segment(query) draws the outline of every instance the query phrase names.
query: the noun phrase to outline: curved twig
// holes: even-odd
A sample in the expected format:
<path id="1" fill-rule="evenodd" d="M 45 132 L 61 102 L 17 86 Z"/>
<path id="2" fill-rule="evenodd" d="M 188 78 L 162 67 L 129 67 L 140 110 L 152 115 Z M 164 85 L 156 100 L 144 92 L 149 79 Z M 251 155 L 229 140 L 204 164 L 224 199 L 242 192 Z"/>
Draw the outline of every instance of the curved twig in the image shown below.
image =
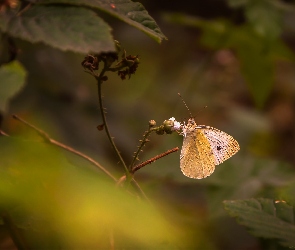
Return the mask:
<path id="1" fill-rule="evenodd" d="M 143 167 L 165 156 L 174 152 L 178 151 L 180 149 L 177 147 L 174 148 L 169 150 L 150 159 L 144 162 L 143 162 L 132 168 L 131 173 L 134 173 Z"/>
<path id="2" fill-rule="evenodd" d="M 47 142 L 55 145 L 62 148 L 79 156 L 85 159 L 91 163 L 102 171 L 112 179 L 115 181 L 117 181 L 117 180 L 113 175 L 97 162 L 95 160 L 88 156 L 72 148 L 53 139 L 46 133 L 42 130 L 31 124 L 18 116 L 14 114 L 15 115 L 12 115 L 13 118 L 23 123 L 34 130 Z"/>

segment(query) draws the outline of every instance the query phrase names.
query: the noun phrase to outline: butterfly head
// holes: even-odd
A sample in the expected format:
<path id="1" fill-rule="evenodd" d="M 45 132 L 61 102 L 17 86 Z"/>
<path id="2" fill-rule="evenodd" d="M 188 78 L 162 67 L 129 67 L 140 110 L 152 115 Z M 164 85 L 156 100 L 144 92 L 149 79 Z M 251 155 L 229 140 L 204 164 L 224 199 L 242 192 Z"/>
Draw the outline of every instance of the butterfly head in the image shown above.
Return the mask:
<path id="1" fill-rule="evenodd" d="M 190 118 L 189 117 L 187 126 L 191 126 L 196 125 L 196 123 L 194 119 L 195 118 Z"/>
<path id="2" fill-rule="evenodd" d="M 187 133 L 192 132 L 197 126 L 195 121 L 194 118 L 189 118 L 187 124 L 184 123 L 182 126 L 182 133 L 181 133 L 185 138 L 187 134 Z"/>

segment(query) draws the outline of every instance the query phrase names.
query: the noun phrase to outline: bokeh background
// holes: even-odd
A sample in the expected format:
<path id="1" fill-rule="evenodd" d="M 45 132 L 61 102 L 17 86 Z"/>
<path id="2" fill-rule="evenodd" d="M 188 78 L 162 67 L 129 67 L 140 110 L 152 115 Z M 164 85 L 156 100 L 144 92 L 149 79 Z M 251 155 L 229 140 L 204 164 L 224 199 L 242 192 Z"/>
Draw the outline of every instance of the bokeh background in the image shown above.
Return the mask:
<path id="1" fill-rule="evenodd" d="M 182 175 L 179 166 L 179 151 L 161 159 L 145 167 L 136 173 L 135 177 L 154 205 L 168 221 L 183 231 L 187 236 L 185 244 L 195 249 L 267 249 L 270 243 L 254 237 L 225 212 L 221 201 L 257 197 L 280 199 L 283 195 L 281 190 L 294 180 L 295 148 L 295 118 L 294 113 L 295 79 L 293 54 L 295 33 L 294 26 L 294 6 L 284 11 L 280 22 L 281 32 L 274 40 L 284 43 L 289 50 L 284 55 L 271 60 L 274 67 L 270 72 L 272 85 L 265 88 L 267 95 L 258 105 L 252 90 L 249 78 L 241 69 L 244 62 L 235 48 L 220 44 L 214 48 L 202 40 L 206 27 L 193 27 L 173 18 L 172 12 L 182 13 L 183 17 L 193 16 L 205 22 L 230 22 L 237 27 L 249 24 L 243 8 L 235 8 L 226 1 L 183 1 L 179 3 L 168 1 L 141 1 L 168 39 L 159 44 L 138 30 L 104 13 L 100 13 L 113 29 L 113 36 L 130 55 L 139 55 L 140 64 L 136 73 L 128 80 L 122 81 L 116 74 L 108 73 L 109 80 L 103 84 L 103 100 L 111 133 L 124 159 L 129 164 L 150 119 L 154 120 L 159 124 L 173 116 L 180 122 L 187 120 L 190 115 L 177 93 L 181 93 L 198 124 L 205 124 L 222 130 L 233 136 L 240 143 L 241 151 L 232 158 L 216 168 L 212 176 L 202 180 L 193 180 Z M 17 114 L 45 131 L 52 137 L 94 158 L 110 171 L 118 178 L 124 174 L 124 170 L 113 150 L 104 132 L 96 128 L 102 121 L 98 107 L 97 89 L 95 80 L 83 70 L 81 63 L 85 55 L 57 50 L 40 43 L 30 44 L 20 40 L 15 41 L 20 50 L 19 58 L 29 73 L 26 85 L 20 93 L 11 101 L 8 114 L 3 115 L 2 130 L 13 136 L 38 140 L 38 136 L 27 127 L 11 118 L 11 114 Z M 171 135 L 150 135 L 150 141 L 138 158 L 143 161 L 174 147 L 181 147 L 183 138 L 175 133 Z M 260 63 L 249 59 L 248 63 L 254 66 L 257 62 L 257 78 L 268 73 L 264 68 L 259 71 Z M 68 160 L 75 165 L 81 164 L 79 160 L 65 153 Z M 283 4 L 292 4 L 292 1 L 277 1 Z M 259 45 L 266 50 L 265 44 Z M 267 14 L 269 9 L 263 9 Z"/>

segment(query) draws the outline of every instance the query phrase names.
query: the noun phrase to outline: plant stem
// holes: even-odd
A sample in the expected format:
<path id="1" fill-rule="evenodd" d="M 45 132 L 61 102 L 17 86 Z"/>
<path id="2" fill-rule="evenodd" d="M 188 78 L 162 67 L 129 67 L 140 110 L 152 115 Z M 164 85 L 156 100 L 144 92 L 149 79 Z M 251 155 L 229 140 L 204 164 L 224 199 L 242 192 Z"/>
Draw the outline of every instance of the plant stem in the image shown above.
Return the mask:
<path id="1" fill-rule="evenodd" d="M 8 133 L 7 135 L 4 131 L 0 130 L 0 136 L 8 136 Z"/>
<path id="2" fill-rule="evenodd" d="M 169 150 L 150 159 L 144 162 L 143 162 L 132 168 L 131 172 L 134 173 L 143 167 L 163 157 L 165 157 L 165 156 L 174 152 L 176 152 L 180 149 L 177 147 L 174 148 Z"/>
<path id="3" fill-rule="evenodd" d="M 107 69 L 105 66 L 104 69 L 103 69 L 98 77 L 96 77 L 97 81 L 98 93 L 99 105 L 103 122 L 107 136 L 114 150 L 119 158 L 119 159 L 121 163 L 124 167 L 126 175 L 126 179 L 129 183 L 130 181 L 132 176 L 128 169 L 126 164 L 121 155 L 115 144 L 113 139 L 110 134 L 103 106 L 102 99 L 102 95 L 101 88 L 102 82 L 103 84 L 102 78 L 107 70 Z"/>
<path id="4" fill-rule="evenodd" d="M 146 131 L 141 142 L 140 146 L 138 146 L 138 150 L 135 153 L 131 163 L 129 167 L 130 172 L 131 171 L 133 166 L 134 166 L 135 162 L 138 158 L 138 156 L 142 148 L 145 144 L 147 142 L 146 138 L 147 139 L 150 134 L 150 133 L 154 131 L 155 130 L 151 128 L 147 131 Z"/>
<path id="5" fill-rule="evenodd" d="M 145 193 L 140 186 L 135 180 L 136 179 L 132 179 L 132 182 L 130 183 L 134 184 L 132 186 L 136 188 L 138 191 L 138 193 L 140 193 L 144 199 L 150 203 L 151 203 L 149 199 L 146 195 Z"/>

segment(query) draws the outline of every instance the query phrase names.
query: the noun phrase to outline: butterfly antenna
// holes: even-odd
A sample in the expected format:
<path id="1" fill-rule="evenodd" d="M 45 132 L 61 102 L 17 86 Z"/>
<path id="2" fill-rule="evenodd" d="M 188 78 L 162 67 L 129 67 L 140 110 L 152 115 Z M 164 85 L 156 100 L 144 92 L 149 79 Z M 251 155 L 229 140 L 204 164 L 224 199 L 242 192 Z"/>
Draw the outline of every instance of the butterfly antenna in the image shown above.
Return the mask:
<path id="1" fill-rule="evenodd" d="M 178 94 L 185 106 L 189 112 L 191 118 L 193 118 L 192 114 L 186 103 L 182 97 L 180 93 L 178 93 Z"/>

